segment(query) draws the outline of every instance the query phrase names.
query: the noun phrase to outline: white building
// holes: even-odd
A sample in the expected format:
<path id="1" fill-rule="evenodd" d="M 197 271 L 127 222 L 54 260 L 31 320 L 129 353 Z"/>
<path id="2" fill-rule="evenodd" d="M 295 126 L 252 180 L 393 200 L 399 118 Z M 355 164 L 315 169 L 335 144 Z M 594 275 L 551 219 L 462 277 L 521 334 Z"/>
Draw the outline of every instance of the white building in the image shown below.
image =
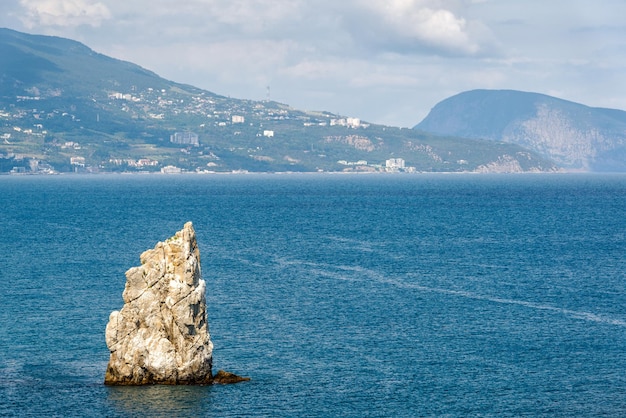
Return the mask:
<path id="1" fill-rule="evenodd" d="M 245 122 L 245 117 L 243 116 L 237 115 L 233 115 L 232 118 L 232 123 L 235 124 L 240 124 Z"/>
<path id="2" fill-rule="evenodd" d="M 366 160 L 351 161 L 341 160 L 340 160 L 336 162 L 339 163 L 337 164 L 348 166 L 367 166 L 368 164 Z"/>
<path id="3" fill-rule="evenodd" d="M 186 145 L 192 145 L 198 148 L 199 144 L 198 136 L 196 133 L 187 131 L 188 132 L 177 132 L 170 136 L 170 142 L 172 143 Z"/>
<path id="4" fill-rule="evenodd" d="M 358 118 L 348 117 L 350 118 L 332 119 L 330 121 L 330 126 L 345 126 L 353 128 L 357 128 L 361 127 L 361 120 Z"/>
<path id="5" fill-rule="evenodd" d="M 169 165 L 161 168 L 161 173 L 166 174 L 178 174 L 182 173 L 182 169 L 178 167 Z"/>
<path id="6" fill-rule="evenodd" d="M 385 166 L 388 171 L 396 170 L 400 170 L 405 168 L 405 160 L 401 158 L 394 158 L 386 160 Z"/>
<path id="7" fill-rule="evenodd" d="M 263 135 L 265 137 L 274 137 L 274 131 L 272 130 L 264 130 Z"/>
<path id="8" fill-rule="evenodd" d="M 84 167 L 86 162 L 85 158 L 83 157 L 71 157 L 70 160 L 70 164 L 76 166 Z"/>
<path id="9" fill-rule="evenodd" d="M 361 122 L 359 118 L 353 118 L 349 117 L 351 118 L 347 118 L 346 121 L 347 126 L 354 128 L 356 128 L 360 127 L 361 123 Z"/>

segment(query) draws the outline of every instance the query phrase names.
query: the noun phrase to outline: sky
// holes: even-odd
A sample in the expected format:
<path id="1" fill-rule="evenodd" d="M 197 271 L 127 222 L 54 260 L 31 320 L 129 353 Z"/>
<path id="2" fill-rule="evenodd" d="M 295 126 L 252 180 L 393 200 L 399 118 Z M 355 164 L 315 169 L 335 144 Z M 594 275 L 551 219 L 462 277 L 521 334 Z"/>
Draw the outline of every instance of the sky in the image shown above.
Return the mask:
<path id="1" fill-rule="evenodd" d="M 439 101 L 464 91 L 475 89 L 512 89 L 542 93 L 592 106 L 626 109 L 626 0 L 183 0 L 1 0 L 0 5 L 0 26 L 29 33 L 60 36 L 80 41 L 98 52 L 140 65 L 167 79 L 196 86 L 221 95 L 242 99 L 263 100 L 269 98 L 301 110 L 324 110 L 370 122 L 409 128 L 420 122 Z"/>

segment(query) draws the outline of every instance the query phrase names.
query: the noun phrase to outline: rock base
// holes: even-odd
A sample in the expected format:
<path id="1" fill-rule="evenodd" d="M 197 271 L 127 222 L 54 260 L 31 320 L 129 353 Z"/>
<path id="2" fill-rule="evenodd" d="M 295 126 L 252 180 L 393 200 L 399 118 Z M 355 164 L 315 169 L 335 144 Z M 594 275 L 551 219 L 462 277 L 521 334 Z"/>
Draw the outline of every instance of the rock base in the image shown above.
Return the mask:
<path id="1" fill-rule="evenodd" d="M 213 378 L 213 384 L 232 384 L 241 382 L 246 381 L 250 381 L 250 377 L 243 377 L 227 372 L 223 370 L 219 370 Z"/>

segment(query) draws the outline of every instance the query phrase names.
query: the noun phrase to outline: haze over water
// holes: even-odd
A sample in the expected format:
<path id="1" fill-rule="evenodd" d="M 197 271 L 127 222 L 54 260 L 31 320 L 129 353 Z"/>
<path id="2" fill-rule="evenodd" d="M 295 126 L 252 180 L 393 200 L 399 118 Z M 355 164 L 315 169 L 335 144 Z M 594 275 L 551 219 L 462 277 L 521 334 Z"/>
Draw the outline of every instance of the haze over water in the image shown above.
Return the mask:
<path id="1" fill-rule="evenodd" d="M 0 299 L 0 415 L 91 416 L 577 416 L 626 415 L 626 175 L 391 175 L 359 176 L 325 175 L 247 175 L 243 176 L 102 176 L 0 177 L 2 290 Z M 140 253 L 169 237 L 191 219 L 200 247 L 216 367 L 251 377 L 252 381 L 232 386 L 115 388 L 102 385 L 108 354 L 103 332 L 111 310 L 121 309 L 126 269 L 139 264 Z"/>

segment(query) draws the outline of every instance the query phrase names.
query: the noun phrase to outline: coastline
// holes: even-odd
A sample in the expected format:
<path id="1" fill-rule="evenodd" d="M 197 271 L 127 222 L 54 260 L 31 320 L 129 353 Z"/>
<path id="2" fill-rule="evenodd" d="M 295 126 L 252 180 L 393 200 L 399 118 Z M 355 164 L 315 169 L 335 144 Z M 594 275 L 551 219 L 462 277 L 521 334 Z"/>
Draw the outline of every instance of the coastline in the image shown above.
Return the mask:
<path id="1" fill-rule="evenodd" d="M 173 173 L 156 171 L 152 172 L 145 171 L 125 172 L 69 172 L 35 173 L 30 172 L 24 173 L 0 173 L 0 177 L 22 177 L 73 176 L 164 176 L 168 177 L 185 176 L 219 176 L 230 175 L 235 176 L 258 175 L 333 175 L 366 176 L 379 175 L 383 176 L 396 175 L 408 176 L 421 175 L 544 175 L 564 174 L 571 175 L 613 175 L 626 174 L 623 172 L 600 172 L 566 169 L 560 169 L 551 171 L 413 171 L 409 172 L 397 171 L 250 171 L 244 170 L 222 171 L 185 171 Z"/>

